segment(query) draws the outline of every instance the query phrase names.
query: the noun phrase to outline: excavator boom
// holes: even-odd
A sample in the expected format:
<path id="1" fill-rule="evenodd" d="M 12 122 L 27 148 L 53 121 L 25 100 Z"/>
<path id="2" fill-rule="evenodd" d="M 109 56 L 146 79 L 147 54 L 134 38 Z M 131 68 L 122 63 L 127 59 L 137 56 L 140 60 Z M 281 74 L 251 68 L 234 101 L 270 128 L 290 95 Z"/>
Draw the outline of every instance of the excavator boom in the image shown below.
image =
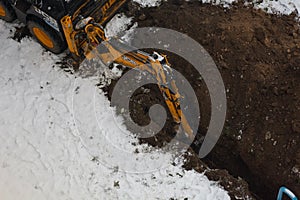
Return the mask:
<path id="1" fill-rule="evenodd" d="M 130 50 L 131 48 L 119 39 L 114 38 L 110 39 L 106 38 L 104 30 L 101 24 L 102 20 L 101 19 L 99 24 L 94 18 L 90 17 L 82 18 L 74 28 L 71 16 L 66 16 L 62 18 L 61 22 L 68 45 L 71 54 L 80 62 L 84 59 L 90 59 L 99 58 L 104 64 L 109 65 L 113 62 L 114 63 L 127 67 L 149 72 L 157 80 L 157 84 L 163 96 L 167 106 L 174 121 L 175 122 L 182 125 L 185 133 L 190 139 L 194 138 L 193 132 L 189 124 L 180 107 L 180 95 L 177 87 L 172 75 L 172 70 L 166 56 L 155 53 L 151 55 L 145 52 L 138 50 Z M 114 3 L 115 0 L 110 0 Z"/>

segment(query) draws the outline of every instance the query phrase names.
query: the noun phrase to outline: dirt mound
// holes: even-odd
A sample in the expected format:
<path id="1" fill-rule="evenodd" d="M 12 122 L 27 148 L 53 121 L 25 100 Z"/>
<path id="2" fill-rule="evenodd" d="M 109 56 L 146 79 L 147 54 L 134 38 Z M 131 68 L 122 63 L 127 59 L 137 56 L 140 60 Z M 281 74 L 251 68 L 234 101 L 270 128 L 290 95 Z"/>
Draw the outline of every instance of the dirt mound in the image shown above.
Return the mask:
<path id="1" fill-rule="evenodd" d="M 245 7 L 241 4 L 235 5 L 230 9 L 226 9 L 197 2 L 169 1 L 162 4 L 159 8 L 138 9 L 132 4 L 128 13 L 136 16 L 140 26 L 155 26 L 169 28 L 185 33 L 200 43 L 211 55 L 215 61 L 222 75 L 227 91 L 228 108 L 226 124 L 222 136 L 214 150 L 205 160 L 211 167 L 225 168 L 233 175 L 242 177 L 249 182 L 251 189 L 263 199 L 275 199 L 279 186 L 285 185 L 292 189 L 299 197 L 300 185 L 300 85 L 300 35 L 299 26 L 294 20 L 294 16 L 278 16 L 267 14 L 261 11 Z M 205 84 L 194 78 L 195 73 L 190 65 L 176 56 L 168 54 L 170 62 L 176 69 L 184 74 L 194 86 L 201 105 L 202 117 L 200 132 L 204 135 L 210 118 L 209 97 L 207 96 Z M 197 145 L 193 145 L 194 150 L 198 149 Z"/>

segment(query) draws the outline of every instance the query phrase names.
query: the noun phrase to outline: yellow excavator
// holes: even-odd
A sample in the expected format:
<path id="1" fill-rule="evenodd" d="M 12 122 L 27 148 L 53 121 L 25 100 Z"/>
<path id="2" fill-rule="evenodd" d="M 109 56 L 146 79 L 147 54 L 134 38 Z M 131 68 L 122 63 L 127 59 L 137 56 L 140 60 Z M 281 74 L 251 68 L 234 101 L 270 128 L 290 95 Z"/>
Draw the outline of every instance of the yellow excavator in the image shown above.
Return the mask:
<path id="1" fill-rule="evenodd" d="M 128 52 L 126 45 L 115 45 L 105 35 L 103 27 L 115 14 L 127 0 L 59 0 L 0 0 L 0 18 L 10 22 L 17 18 L 28 26 L 31 33 L 43 47 L 54 53 L 60 53 L 67 48 L 75 61 L 79 63 L 86 59 L 100 58 L 103 63 L 110 65 L 112 62 L 127 67 L 149 72 L 156 78 L 158 86 L 163 96 L 174 122 L 182 125 L 185 133 L 190 139 L 194 138 L 193 132 L 187 120 L 180 107 L 180 96 L 175 81 L 166 76 L 172 71 L 165 55 L 155 54 L 151 55 L 142 51 L 132 51 Z M 99 44 L 104 47 L 98 48 Z M 167 87 L 169 84 L 171 88 Z"/>

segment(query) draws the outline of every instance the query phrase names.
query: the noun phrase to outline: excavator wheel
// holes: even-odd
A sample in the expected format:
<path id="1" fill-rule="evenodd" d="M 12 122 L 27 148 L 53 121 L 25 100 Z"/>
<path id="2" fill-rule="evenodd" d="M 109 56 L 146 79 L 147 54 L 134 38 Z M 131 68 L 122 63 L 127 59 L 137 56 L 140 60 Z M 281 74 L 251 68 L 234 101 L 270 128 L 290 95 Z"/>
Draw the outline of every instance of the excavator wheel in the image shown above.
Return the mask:
<path id="1" fill-rule="evenodd" d="M 44 22 L 38 19 L 32 19 L 27 22 L 27 25 L 31 33 L 38 41 L 44 48 L 56 54 L 62 53 L 66 48 L 66 42 L 61 39 L 56 31 Z"/>
<path id="2" fill-rule="evenodd" d="M 7 22 L 11 22 L 15 20 L 16 19 L 16 15 L 13 9 L 10 5 L 10 4 L 7 3 L 7 1 L 2 1 L 0 0 L 0 19 L 2 19 L 6 21 Z"/>

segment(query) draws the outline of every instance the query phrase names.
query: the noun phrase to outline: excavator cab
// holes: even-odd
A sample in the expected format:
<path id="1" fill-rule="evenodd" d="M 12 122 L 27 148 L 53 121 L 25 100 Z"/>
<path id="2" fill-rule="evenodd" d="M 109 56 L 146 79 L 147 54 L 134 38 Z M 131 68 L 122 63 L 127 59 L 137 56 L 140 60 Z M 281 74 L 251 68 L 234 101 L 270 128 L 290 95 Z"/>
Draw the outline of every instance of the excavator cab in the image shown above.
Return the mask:
<path id="1" fill-rule="evenodd" d="M 109 21 L 117 11 L 127 0 L 0 0 L 0 18 L 8 22 L 11 22 L 17 19 L 26 24 L 34 38 L 46 49 L 56 54 L 63 52 L 68 46 L 68 42 L 63 29 L 61 22 L 65 16 L 69 16 L 74 27 L 84 19 L 90 17 L 99 24 L 103 25 Z"/>

